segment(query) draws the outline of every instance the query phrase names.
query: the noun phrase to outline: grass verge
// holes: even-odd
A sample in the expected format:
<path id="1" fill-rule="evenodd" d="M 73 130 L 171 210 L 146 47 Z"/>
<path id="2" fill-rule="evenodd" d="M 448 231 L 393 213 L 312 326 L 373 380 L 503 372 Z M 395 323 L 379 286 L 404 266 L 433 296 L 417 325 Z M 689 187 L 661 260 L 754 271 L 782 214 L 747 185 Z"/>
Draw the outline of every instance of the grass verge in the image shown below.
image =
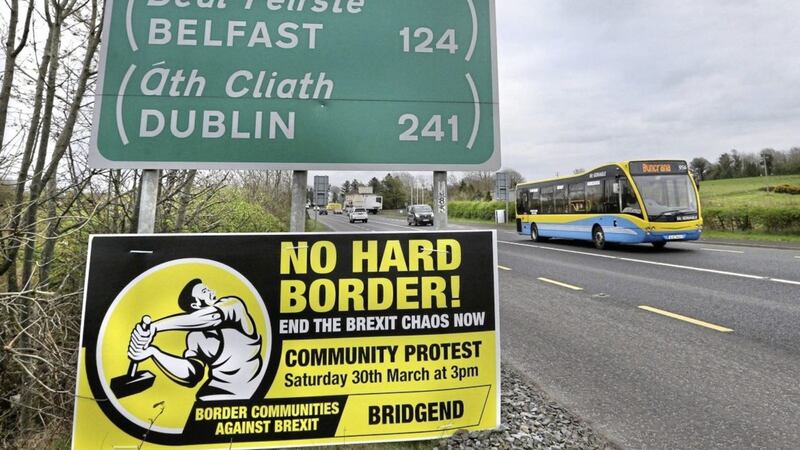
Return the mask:
<path id="1" fill-rule="evenodd" d="M 742 231 L 735 232 L 727 231 L 709 230 L 707 229 L 703 231 L 702 236 L 705 239 L 730 240 L 754 241 L 800 243 L 800 235 L 794 234 L 775 234 L 758 232 Z"/>

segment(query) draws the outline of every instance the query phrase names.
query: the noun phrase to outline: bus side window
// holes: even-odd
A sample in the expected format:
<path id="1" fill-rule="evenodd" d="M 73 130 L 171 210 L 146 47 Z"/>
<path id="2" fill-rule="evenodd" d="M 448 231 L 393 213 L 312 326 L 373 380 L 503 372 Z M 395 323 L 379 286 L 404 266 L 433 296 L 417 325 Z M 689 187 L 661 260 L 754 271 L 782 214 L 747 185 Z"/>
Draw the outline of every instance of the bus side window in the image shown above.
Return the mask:
<path id="1" fill-rule="evenodd" d="M 599 213 L 603 212 L 603 183 L 599 180 L 594 181 L 590 181 L 586 183 L 586 192 L 585 190 L 586 203 L 585 208 L 588 213 Z"/>
<path id="2" fill-rule="evenodd" d="M 567 194 L 567 188 L 565 184 L 555 186 L 554 199 L 554 208 L 553 213 L 558 214 L 564 214 L 570 212 L 568 208 L 569 206 Z"/>
<path id="3" fill-rule="evenodd" d="M 554 187 L 552 186 L 541 188 L 541 209 L 540 213 L 545 214 L 550 214 L 554 212 L 553 207 L 553 195 Z"/>
<path id="4" fill-rule="evenodd" d="M 534 188 L 529 191 L 529 202 L 527 206 L 527 213 L 532 214 L 538 214 L 541 208 L 540 205 L 540 199 L 539 188 Z"/>
<path id="5" fill-rule="evenodd" d="M 583 182 L 579 183 L 574 183 L 569 185 L 569 214 L 581 213 L 585 213 L 585 187 Z"/>
<path id="6" fill-rule="evenodd" d="M 517 214 L 523 215 L 522 214 L 527 214 L 528 193 L 525 191 L 517 190 Z"/>
<path id="7" fill-rule="evenodd" d="M 608 178 L 604 180 L 605 184 L 604 213 L 620 213 L 619 200 L 619 185 L 614 178 Z"/>

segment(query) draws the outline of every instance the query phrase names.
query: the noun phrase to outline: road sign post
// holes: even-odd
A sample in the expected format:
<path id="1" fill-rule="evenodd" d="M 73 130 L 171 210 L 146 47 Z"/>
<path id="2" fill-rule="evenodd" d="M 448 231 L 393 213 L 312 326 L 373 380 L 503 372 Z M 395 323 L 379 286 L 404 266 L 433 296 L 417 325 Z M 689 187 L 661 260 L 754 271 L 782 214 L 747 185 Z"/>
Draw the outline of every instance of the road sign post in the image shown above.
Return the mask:
<path id="1" fill-rule="evenodd" d="M 137 233 L 144 234 L 150 234 L 155 232 L 155 218 L 157 202 L 159 181 L 160 176 L 158 170 L 143 170 L 142 172 L 138 218 Z"/>
<path id="2" fill-rule="evenodd" d="M 290 232 L 305 232 L 305 227 L 306 209 L 305 209 L 307 185 L 307 171 L 293 171 L 292 177 L 291 196 L 290 227 Z"/>
<path id="3" fill-rule="evenodd" d="M 436 171 L 433 175 L 433 201 L 435 210 L 434 219 L 434 227 L 438 230 L 445 230 L 448 226 L 448 208 L 447 185 L 447 171 Z"/>
<path id="4" fill-rule="evenodd" d="M 506 223 L 508 222 L 508 174 L 504 172 L 497 172 L 496 175 L 496 188 L 495 197 L 496 199 L 504 201 L 505 205 L 505 213 L 503 222 Z"/>
<path id="5" fill-rule="evenodd" d="M 90 155 L 92 166 L 110 168 L 191 169 L 490 170 L 498 168 L 500 160 L 493 0 L 406 0 L 402 1 L 322 0 L 173 2 L 166 0 L 107 0 Z"/>

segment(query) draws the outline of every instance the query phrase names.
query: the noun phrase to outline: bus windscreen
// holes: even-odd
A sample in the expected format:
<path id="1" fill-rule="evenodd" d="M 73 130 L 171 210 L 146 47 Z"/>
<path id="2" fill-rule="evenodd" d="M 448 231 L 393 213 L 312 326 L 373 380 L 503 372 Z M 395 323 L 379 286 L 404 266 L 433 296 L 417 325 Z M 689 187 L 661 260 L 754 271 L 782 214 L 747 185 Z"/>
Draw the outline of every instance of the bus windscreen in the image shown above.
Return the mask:
<path id="1" fill-rule="evenodd" d="M 639 175 L 633 177 L 643 201 L 649 220 L 663 222 L 694 220 L 698 219 L 698 212 L 695 189 L 687 173 L 670 175 Z"/>

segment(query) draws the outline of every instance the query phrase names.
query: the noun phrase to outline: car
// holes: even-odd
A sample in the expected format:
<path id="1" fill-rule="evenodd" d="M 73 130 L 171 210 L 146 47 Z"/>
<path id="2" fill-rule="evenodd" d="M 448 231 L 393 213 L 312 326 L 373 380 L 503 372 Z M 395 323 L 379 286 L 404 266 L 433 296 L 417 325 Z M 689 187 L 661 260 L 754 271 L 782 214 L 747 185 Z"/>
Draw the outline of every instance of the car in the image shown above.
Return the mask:
<path id="1" fill-rule="evenodd" d="M 353 208 L 349 214 L 349 222 L 352 223 L 359 221 L 366 223 L 368 222 L 368 214 L 365 208 L 360 208 L 356 207 L 358 208 Z"/>
<path id="2" fill-rule="evenodd" d="M 407 219 L 408 226 L 418 226 L 421 224 L 430 225 L 434 225 L 434 214 L 432 208 L 426 204 L 421 204 L 417 205 L 412 205 L 408 208 Z"/>

